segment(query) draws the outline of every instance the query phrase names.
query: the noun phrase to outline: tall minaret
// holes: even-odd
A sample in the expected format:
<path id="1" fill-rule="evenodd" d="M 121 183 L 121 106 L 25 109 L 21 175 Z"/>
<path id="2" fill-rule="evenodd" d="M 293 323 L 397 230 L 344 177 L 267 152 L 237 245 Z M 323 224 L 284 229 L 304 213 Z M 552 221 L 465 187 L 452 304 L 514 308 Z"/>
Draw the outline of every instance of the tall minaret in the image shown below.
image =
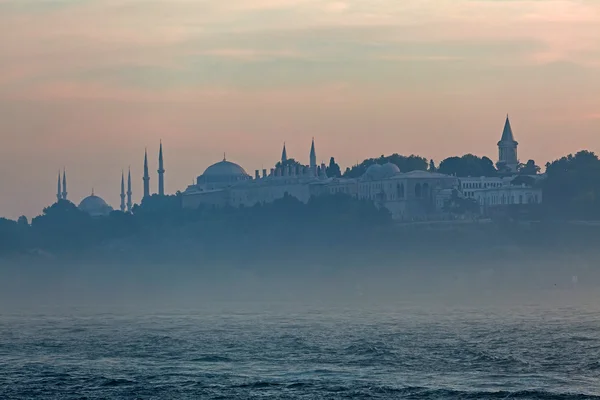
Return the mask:
<path id="1" fill-rule="evenodd" d="M 129 167 L 128 177 L 127 196 L 127 211 L 130 212 L 132 211 L 132 191 L 131 172 Z"/>
<path id="2" fill-rule="evenodd" d="M 316 175 L 317 171 L 317 166 L 316 155 L 314 139 L 313 137 L 312 141 L 310 153 L 310 171 L 311 169 L 313 175 Z"/>
<path id="3" fill-rule="evenodd" d="M 282 164 L 286 162 L 287 160 L 287 156 L 286 145 L 284 141 L 283 147 L 281 159 L 281 162 Z"/>
<path id="4" fill-rule="evenodd" d="M 62 192 L 62 198 L 63 200 L 67 200 L 67 194 L 68 196 L 67 188 L 66 171 L 67 170 L 63 169 L 63 173 Z"/>
<path id="5" fill-rule="evenodd" d="M 144 175 L 143 179 L 144 187 L 144 191 L 143 198 L 149 197 L 150 195 L 150 189 L 149 182 L 150 180 L 148 166 L 147 149 L 145 152 L 144 167 Z"/>
<path id="6" fill-rule="evenodd" d="M 57 202 L 61 200 L 62 199 L 61 182 L 61 176 L 60 171 L 59 169 L 58 175 L 57 192 Z"/>
<path id="7" fill-rule="evenodd" d="M 125 203 L 125 186 L 124 177 L 124 173 L 122 170 L 121 189 L 121 193 L 120 195 L 121 199 L 120 208 L 121 212 L 125 212 L 126 208 Z"/>
<path id="8" fill-rule="evenodd" d="M 498 143 L 499 153 L 499 163 L 504 164 L 511 171 L 516 171 L 518 166 L 518 161 L 517 150 L 518 142 L 514 138 L 508 114 L 507 115 L 501 139 Z"/>
<path id="9" fill-rule="evenodd" d="M 164 171 L 163 156 L 162 141 L 160 142 L 159 159 L 159 163 L 158 176 L 159 180 L 158 187 L 158 193 L 160 196 L 164 196 L 164 175 L 165 169 Z"/>

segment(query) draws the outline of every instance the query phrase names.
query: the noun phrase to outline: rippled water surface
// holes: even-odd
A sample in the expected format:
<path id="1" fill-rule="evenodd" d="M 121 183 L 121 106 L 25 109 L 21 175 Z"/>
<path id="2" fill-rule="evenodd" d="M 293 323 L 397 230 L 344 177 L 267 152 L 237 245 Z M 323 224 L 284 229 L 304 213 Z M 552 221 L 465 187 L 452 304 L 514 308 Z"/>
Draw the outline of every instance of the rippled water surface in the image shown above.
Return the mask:
<path id="1" fill-rule="evenodd" d="M 385 310 L 323 309 L 249 308 L 243 311 L 236 307 L 206 308 L 211 311 L 173 311 L 161 313 L 92 313 L 82 311 L 0 315 L 0 391 L 3 398 L 142 398 L 244 399 L 248 398 L 363 399 L 585 399 L 600 396 L 600 314 L 575 308 L 545 310 L 533 307 L 509 310 L 444 309 L 433 312 L 409 307 L 389 307 Z"/>

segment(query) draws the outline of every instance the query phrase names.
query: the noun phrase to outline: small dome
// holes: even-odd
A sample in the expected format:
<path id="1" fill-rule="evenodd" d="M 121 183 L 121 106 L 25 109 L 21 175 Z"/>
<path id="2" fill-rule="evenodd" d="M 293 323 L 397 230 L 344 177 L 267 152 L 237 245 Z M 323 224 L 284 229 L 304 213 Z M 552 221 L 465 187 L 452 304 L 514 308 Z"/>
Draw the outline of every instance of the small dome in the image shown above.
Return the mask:
<path id="1" fill-rule="evenodd" d="M 374 164 L 370 166 L 369 166 L 366 171 L 366 174 L 370 176 L 376 176 L 380 174 L 381 172 L 382 166 L 378 164 Z"/>
<path id="2" fill-rule="evenodd" d="M 101 198 L 92 194 L 81 201 L 78 207 L 80 210 L 85 212 L 92 216 L 105 216 L 109 214 L 113 209 Z"/>
<path id="3" fill-rule="evenodd" d="M 381 172 L 382 172 L 384 176 L 392 176 L 397 174 L 401 172 L 398 166 L 395 164 L 388 162 L 381 167 Z"/>

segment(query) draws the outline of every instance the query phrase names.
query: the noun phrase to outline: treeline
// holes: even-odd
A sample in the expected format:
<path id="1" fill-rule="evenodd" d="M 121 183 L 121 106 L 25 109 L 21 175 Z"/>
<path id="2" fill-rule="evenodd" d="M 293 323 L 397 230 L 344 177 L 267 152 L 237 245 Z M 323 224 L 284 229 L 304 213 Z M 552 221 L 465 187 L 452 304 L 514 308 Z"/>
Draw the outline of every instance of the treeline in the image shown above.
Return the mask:
<path id="1" fill-rule="evenodd" d="M 317 245 L 327 242 L 327 237 L 349 242 L 355 239 L 361 239 L 371 231 L 391 224 L 391 217 L 387 210 L 377 208 L 372 202 L 357 200 L 345 195 L 327 196 L 312 198 L 306 205 L 290 195 L 271 203 L 239 208 L 226 207 L 222 208 L 206 207 L 193 210 L 181 208 L 181 194 L 169 196 L 151 196 L 135 207 L 132 214 L 115 211 L 105 218 L 93 218 L 68 201 L 62 200 L 44 209 L 42 214 L 32 220 L 30 224 L 23 220 L 19 222 L 0 219 L 0 252 L 8 252 L 41 249 L 53 252 L 82 252 L 101 245 L 117 250 L 124 247 L 138 247 L 150 244 L 180 244 L 187 241 L 199 254 L 235 250 L 241 254 L 258 249 L 265 252 L 270 248 L 282 248 L 289 246 Z"/>

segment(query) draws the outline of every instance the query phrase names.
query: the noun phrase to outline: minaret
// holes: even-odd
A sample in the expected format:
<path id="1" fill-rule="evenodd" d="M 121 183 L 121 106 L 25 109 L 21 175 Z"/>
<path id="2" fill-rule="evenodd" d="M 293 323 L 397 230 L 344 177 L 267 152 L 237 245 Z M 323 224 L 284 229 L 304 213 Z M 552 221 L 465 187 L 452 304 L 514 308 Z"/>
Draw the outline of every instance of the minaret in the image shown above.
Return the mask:
<path id="1" fill-rule="evenodd" d="M 160 143 L 159 158 L 159 162 L 158 177 L 159 181 L 158 186 L 158 193 L 160 196 L 164 196 L 164 175 L 165 169 L 164 171 L 163 157 L 162 140 Z"/>
<path id="2" fill-rule="evenodd" d="M 63 200 L 67 200 L 67 194 L 68 196 L 67 189 L 66 171 L 67 170 L 63 169 L 63 173 L 62 192 L 62 198 Z"/>
<path id="3" fill-rule="evenodd" d="M 121 189 L 121 193 L 120 195 L 121 199 L 120 208 L 121 212 L 125 212 L 126 208 L 125 203 L 125 186 L 124 177 L 124 173 L 122 170 Z"/>
<path id="4" fill-rule="evenodd" d="M 62 199 L 61 182 L 61 175 L 59 170 L 58 175 L 57 192 L 57 202 L 58 202 Z"/>
<path id="5" fill-rule="evenodd" d="M 312 141 L 310 153 L 310 171 L 311 169 L 313 175 L 317 175 L 317 166 L 316 155 L 314 139 L 313 137 Z"/>
<path id="6" fill-rule="evenodd" d="M 130 212 L 132 211 L 132 191 L 131 172 L 129 167 L 128 177 L 127 196 L 127 211 Z"/>
<path id="7" fill-rule="evenodd" d="M 287 156 L 286 145 L 284 141 L 283 147 L 281 159 L 281 163 L 284 164 L 287 160 Z"/>
<path id="8" fill-rule="evenodd" d="M 144 187 L 144 191 L 143 198 L 149 197 L 150 195 L 149 181 L 150 181 L 149 173 L 148 169 L 148 165 L 147 150 L 145 151 L 144 168 L 144 175 L 143 179 Z"/>
<path id="9" fill-rule="evenodd" d="M 515 172 L 518 166 L 518 161 L 517 150 L 518 142 L 514 138 L 508 114 L 507 115 L 501 139 L 498 143 L 499 153 L 499 164 L 503 164 L 511 171 Z"/>

